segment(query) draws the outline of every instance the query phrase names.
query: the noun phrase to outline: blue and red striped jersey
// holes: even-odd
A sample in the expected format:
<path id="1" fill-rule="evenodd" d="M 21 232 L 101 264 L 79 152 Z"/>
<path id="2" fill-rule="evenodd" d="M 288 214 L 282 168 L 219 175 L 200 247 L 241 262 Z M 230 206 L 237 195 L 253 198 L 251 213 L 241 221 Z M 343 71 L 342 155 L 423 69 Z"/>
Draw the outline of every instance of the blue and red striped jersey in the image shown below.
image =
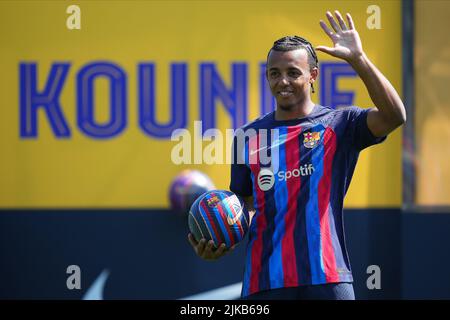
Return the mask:
<path id="1" fill-rule="evenodd" d="M 234 136 L 230 190 L 242 197 L 253 196 L 256 212 L 250 225 L 242 292 L 243 297 L 260 291 L 285 287 L 353 281 L 350 264 L 345 242 L 343 219 L 343 206 L 344 198 L 349 186 L 360 151 L 369 146 L 383 141 L 386 137 L 380 138 L 374 137 L 367 125 L 367 114 L 369 110 L 353 106 L 334 110 L 324 106 L 316 105 L 308 116 L 293 120 L 279 121 L 275 120 L 275 112 L 270 113 L 239 129 Z"/>

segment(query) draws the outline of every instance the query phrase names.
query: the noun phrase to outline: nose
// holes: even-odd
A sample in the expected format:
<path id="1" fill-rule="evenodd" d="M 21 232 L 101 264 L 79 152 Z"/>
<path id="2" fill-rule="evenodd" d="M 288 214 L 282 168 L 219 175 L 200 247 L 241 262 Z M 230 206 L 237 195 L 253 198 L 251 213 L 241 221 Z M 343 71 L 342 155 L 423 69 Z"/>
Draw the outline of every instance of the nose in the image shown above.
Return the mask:
<path id="1" fill-rule="evenodd" d="M 287 78 L 288 77 L 282 76 L 280 80 L 280 84 L 287 85 L 289 84 L 289 82 Z"/>

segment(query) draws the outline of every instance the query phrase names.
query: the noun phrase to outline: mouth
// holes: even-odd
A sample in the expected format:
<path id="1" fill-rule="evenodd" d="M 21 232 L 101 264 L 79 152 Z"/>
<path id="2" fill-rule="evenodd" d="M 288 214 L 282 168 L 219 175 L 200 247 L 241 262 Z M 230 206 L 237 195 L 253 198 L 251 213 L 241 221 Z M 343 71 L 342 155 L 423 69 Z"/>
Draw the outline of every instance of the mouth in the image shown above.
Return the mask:
<path id="1" fill-rule="evenodd" d="M 280 90 L 282 91 L 278 91 L 277 94 L 278 95 L 282 97 L 289 97 L 293 95 L 293 91 L 289 90 Z"/>

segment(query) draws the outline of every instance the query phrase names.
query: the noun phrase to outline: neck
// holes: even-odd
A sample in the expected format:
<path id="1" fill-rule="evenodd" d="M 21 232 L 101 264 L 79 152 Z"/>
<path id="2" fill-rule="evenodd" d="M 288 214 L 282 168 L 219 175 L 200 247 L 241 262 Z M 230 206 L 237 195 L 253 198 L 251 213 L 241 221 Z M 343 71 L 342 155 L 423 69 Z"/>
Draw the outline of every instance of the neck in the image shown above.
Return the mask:
<path id="1" fill-rule="evenodd" d="M 286 120 L 291 120 L 300 118 L 308 116 L 313 110 L 315 104 L 310 100 L 308 99 L 309 100 L 299 104 L 291 107 L 290 109 L 286 110 L 281 107 L 277 106 L 275 113 L 275 120 L 281 121 Z"/>

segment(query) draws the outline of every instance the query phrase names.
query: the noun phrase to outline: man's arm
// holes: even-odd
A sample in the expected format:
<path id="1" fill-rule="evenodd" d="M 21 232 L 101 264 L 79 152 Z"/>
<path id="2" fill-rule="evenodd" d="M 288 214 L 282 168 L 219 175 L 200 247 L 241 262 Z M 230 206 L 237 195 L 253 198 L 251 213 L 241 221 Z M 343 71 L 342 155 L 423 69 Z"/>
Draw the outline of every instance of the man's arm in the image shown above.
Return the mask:
<path id="1" fill-rule="evenodd" d="M 406 119 L 406 111 L 402 101 L 395 89 L 385 77 L 368 58 L 365 54 L 358 58 L 349 62 L 363 81 L 376 108 L 372 108 L 367 115 L 367 123 L 370 130 L 374 136 L 379 137 L 385 136 L 401 125 L 405 123 Z"/>
<path id="2" fill-rule="evenodd" d="M 333 40 L 334 47 L 319 46 L 315 49 L 347 61 L 354 69 L 363 81 L 376 108 L 371 109 L 368 114 L 367 121 L 367 125 L 374 136 L 379 137 L 385 136 L 406 121 L 406 110 L 398 94 L 391 84 L 377 68 L 371 62 L 364 53 L 359 35 L 355 28 L 351 16 L 347 12 L 348 27 L 339 12 L 335 11 L 339 25 L 329 11 L 326 15 L 334 32 L 321 20 L 320 24 L 325 33 Z"/>

